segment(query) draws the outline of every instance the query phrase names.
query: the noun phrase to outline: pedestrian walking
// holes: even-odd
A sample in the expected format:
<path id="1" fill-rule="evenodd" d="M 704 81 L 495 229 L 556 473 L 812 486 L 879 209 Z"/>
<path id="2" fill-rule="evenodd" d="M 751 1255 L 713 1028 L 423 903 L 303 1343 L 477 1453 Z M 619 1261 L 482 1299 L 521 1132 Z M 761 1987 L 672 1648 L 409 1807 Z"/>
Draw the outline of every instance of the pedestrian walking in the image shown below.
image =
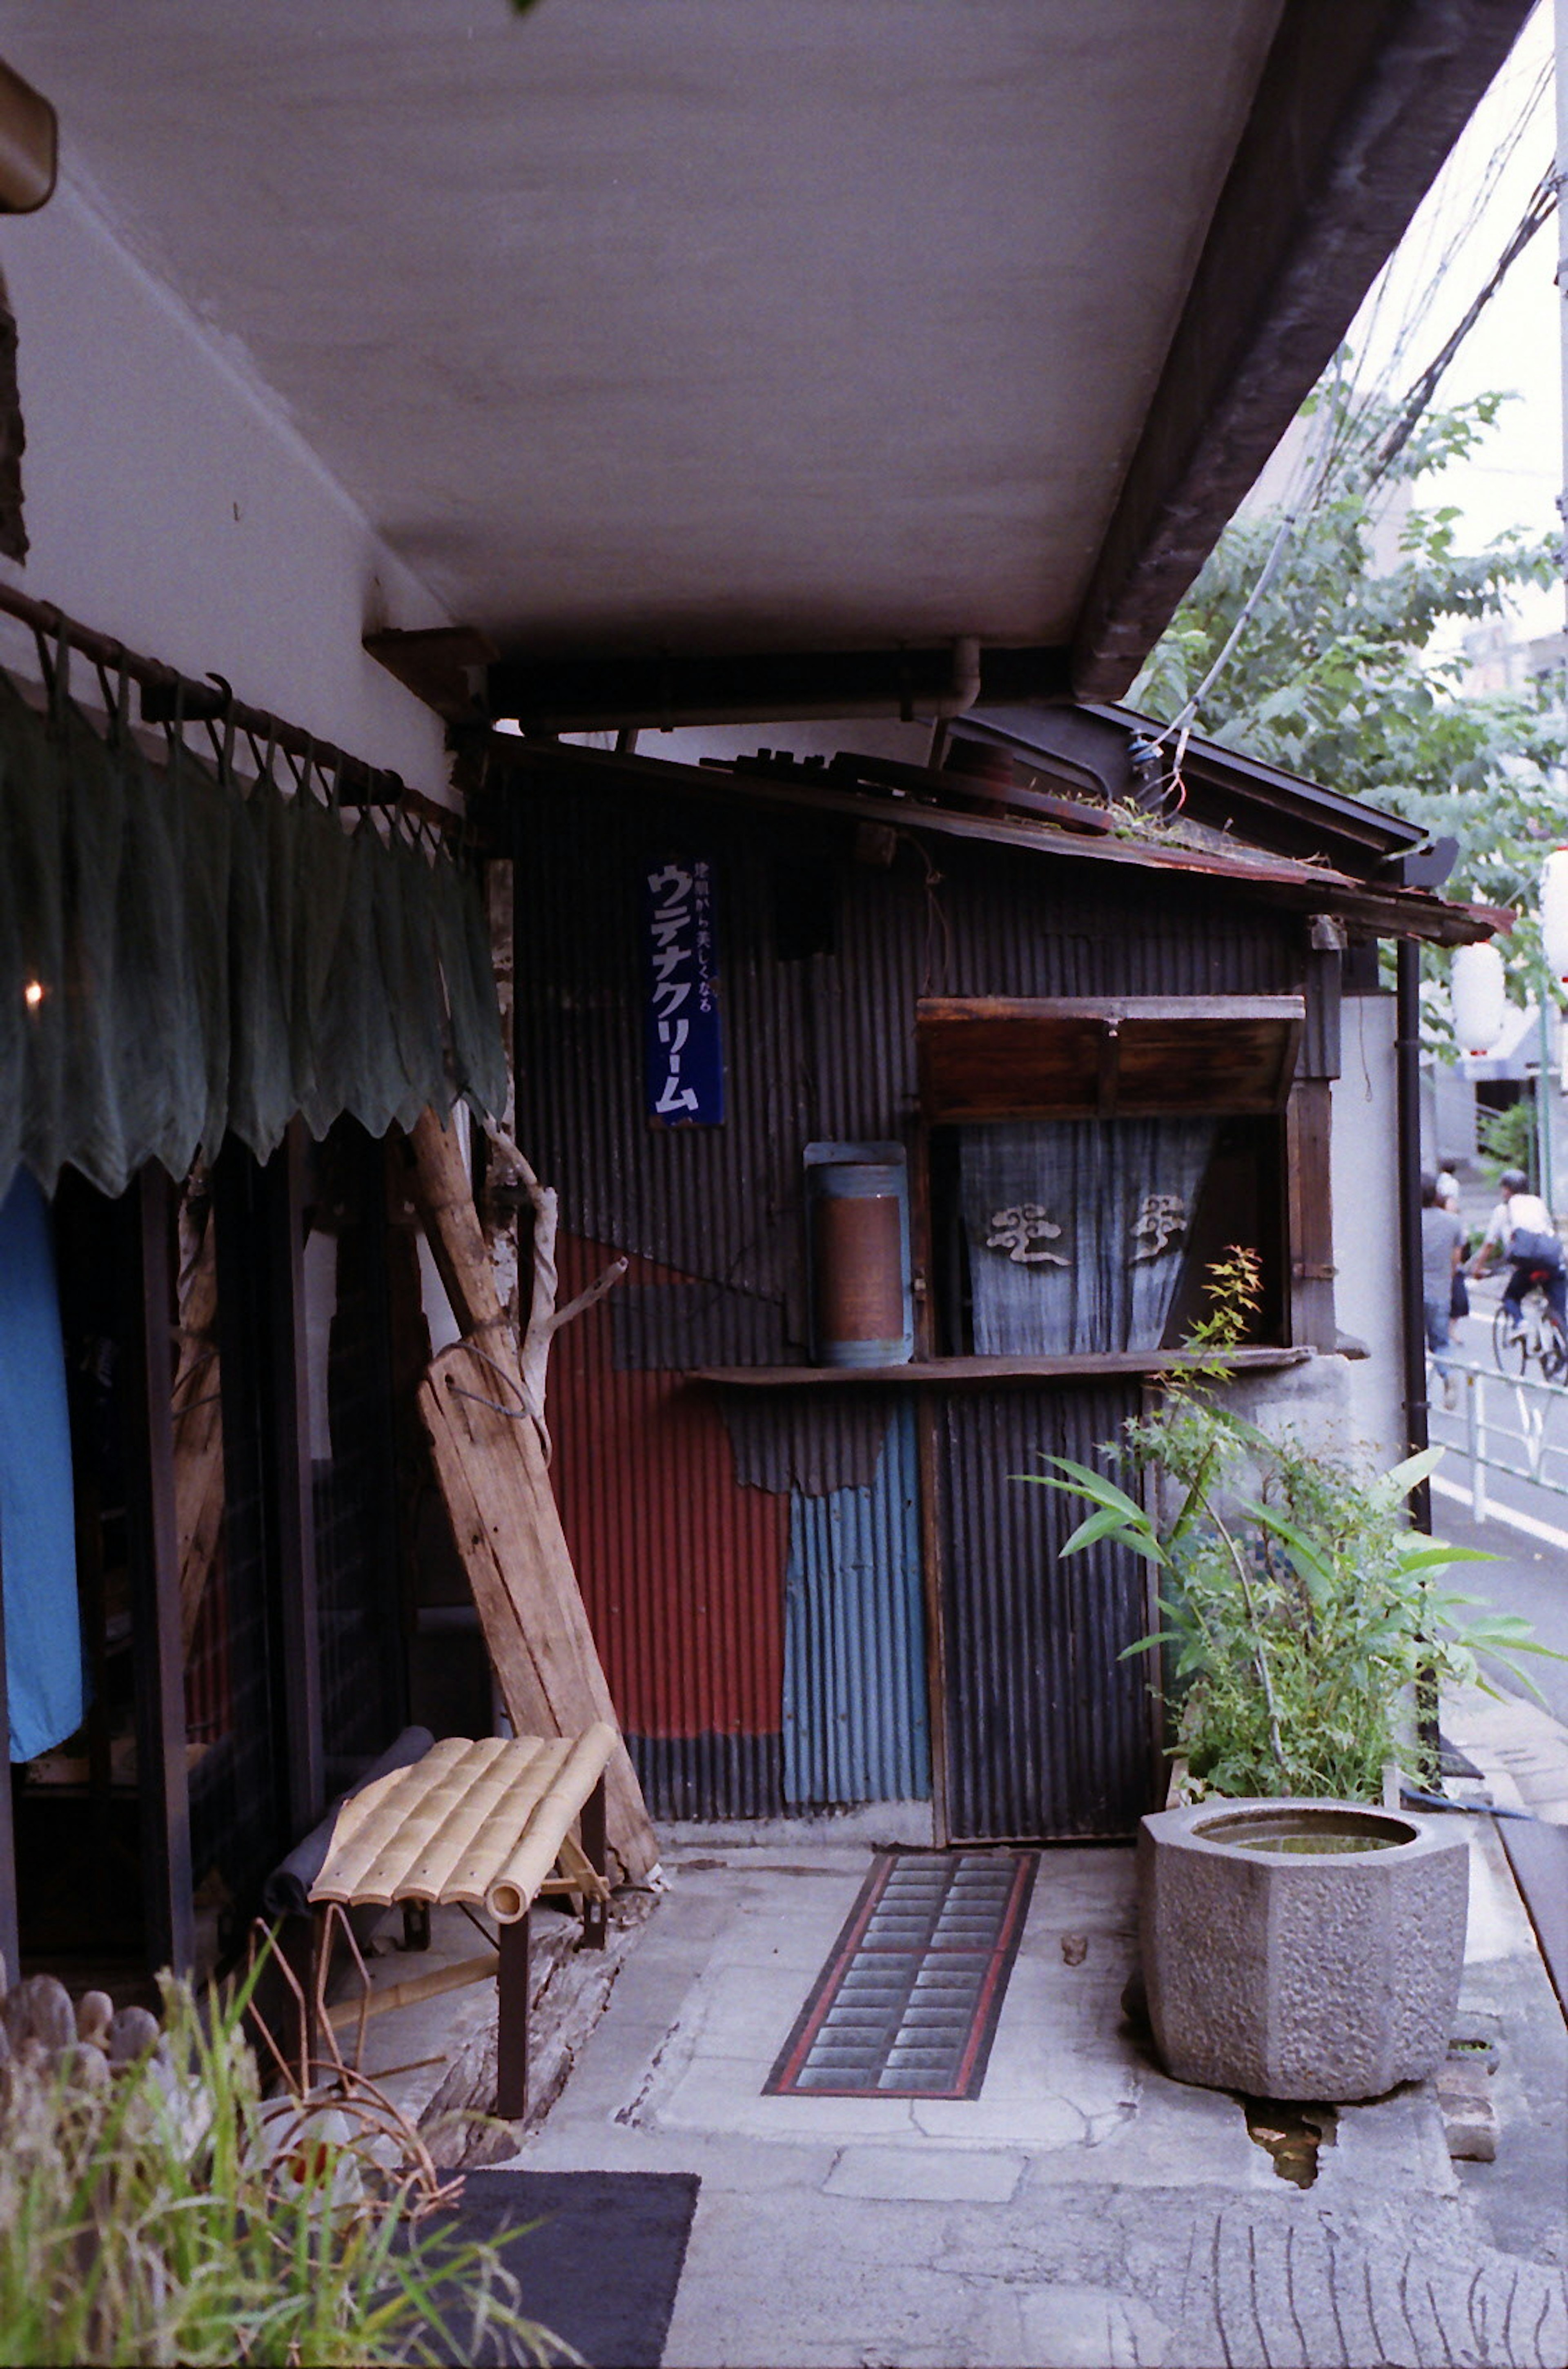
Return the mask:
<path id="1" fill-rule="evenodd" d="M 1439 1203 L 1437 1178 L 1428 1172 L 1422 1176 L 1422 1242 L 1423 1302 L 1426 1344 L 1443 1389 L 1443 1406 L 1451 1412 L 1456 1403 L 1456 1390 L 1449 1361 L 1454 1280 L 1462 1254 L 1463 1233 L 1458 1215 Z"/>

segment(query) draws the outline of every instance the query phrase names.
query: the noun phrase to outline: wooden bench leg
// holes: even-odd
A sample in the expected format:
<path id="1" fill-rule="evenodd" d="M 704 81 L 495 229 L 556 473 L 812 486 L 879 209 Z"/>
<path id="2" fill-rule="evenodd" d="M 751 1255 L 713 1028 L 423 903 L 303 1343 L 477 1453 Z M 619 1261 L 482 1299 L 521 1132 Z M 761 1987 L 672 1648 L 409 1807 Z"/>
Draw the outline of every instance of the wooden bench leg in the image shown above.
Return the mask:
<path id="1" fill-rule="evenodd" d="M 526 1911 L 521 1918 L 498 1927 L 498 2084 L 495 2113 L 502 2120 L 518 2121 L 527 2114 L 529 2088 L 530 1917 Z"/>
<path id="2" fill-rule="evenodd" d="M 603 1878 L 607 1873 L 605 1780 L 601 1772 L 582 1810 L 580 1829 L 583 1852 L 595 1872 Z M 606 1900 L 584 1893 L 582 1909 L 582 1947 L 601 1950 L 607 1945 L 608 1906 Z"/>

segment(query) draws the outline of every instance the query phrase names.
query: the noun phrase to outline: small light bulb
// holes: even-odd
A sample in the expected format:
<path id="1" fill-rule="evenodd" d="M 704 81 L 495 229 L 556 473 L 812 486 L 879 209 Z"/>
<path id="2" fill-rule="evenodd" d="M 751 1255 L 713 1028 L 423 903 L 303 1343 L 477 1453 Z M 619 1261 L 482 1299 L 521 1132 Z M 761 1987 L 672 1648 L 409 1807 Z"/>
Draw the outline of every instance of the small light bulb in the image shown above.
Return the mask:
<path id="1" fill-rule="evenodd" d="M 24 1000 L 29 1009 L 37 1009 L 44 1000 L 45 990 L 41 982 L 33 978 L 27 981 L 24 990 Z"/>

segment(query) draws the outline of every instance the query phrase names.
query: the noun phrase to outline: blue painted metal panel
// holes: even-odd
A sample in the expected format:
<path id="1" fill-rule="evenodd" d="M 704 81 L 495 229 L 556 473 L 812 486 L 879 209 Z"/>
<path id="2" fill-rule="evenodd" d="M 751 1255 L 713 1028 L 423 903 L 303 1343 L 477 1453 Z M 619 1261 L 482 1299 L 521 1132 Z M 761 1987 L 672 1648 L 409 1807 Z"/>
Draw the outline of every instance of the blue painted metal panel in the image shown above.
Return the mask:
<path id="1" fill-rule="evenodd" d="M 917 1432 L 913 1408 L 907 1401 L 894 1404 L 872 1485 L 841 1488 L 821 1495 L 792 1494 L 789 1562 L 786 1573 L 784 1702 L 784 1799 L 793 1807 L 929 1797 L 931 1778 L 920 1543 Z"/>

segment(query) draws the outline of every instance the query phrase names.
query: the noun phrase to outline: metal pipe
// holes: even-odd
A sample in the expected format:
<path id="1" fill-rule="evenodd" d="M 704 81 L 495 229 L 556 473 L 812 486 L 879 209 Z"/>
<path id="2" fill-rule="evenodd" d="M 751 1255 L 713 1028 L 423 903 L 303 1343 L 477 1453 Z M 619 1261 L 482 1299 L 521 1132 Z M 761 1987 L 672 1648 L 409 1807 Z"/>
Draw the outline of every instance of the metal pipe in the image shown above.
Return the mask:
<path id="1" fill-rule="evenodd" d="M 1414 941 L 1402 938 L 1396 942 L 1396 1093 L 1404 1398 L 1407 1454 L 1419 1454 L 1429 1445 L 1425 1343 L 1422 1267 L 1419 1036 L 1419 950 Z M 1431 1529 L 1430 1491 L 1425 1482 L 1412 1494 L 1412 1505 L 1419 1528 Z"/>
<path id="2" fill-rule="evenodd" d="M 978 637 L 963 635 L 943 645 L 818 651 L 511 658 L 496 660 L 486 670 L 486 706 L 493 718 L 516 718 L 528 732 L 563 732 L 879 715 L 940 720 L 966 713 L 979 701 L 993 705 L 1070 696 L 1066 653 L 1053 646 L 982 649 Z M 380 636 L 377 649 L 395 657 L 391 637 Z"/>
<path id="3" fill-rule="evenodd" d="M 1400 1232 L 1407 1453 L 1419 1454 L 1429 1445 L 1425 1335 L 1423 1284 L 1420 1116 L 1419 948 L 1413 939 L 1396 940 L 1396 1091 Z M 1414 1688 L 1417 1732 L 1422 1745 L 1435 1767 L 1439 1748 L 1437 1686 L 1431 1664 L 1417 1668 Z M 1424 1481 L 1409 1494 L 1414 1527 L 1429 1535 L 1433 1529 L 1430 1482 Z"/>
<path id="4" fill-rule="evenodd" d="M 143 719 L 162 724 L 220 720 L 255 739 L 338 776 L 348 804 L 397 805 L 441 829 L 460 825 L 462 814 L 408 787 L 394 770 L 375 767 L 297 726 L 238 701 L 219 677 L 199 681 L 89 627 L 7 584 L 0 583 L 0 612 L 11 615 L 47 641 L 63 638 L 69 648 L 110 674 L 124 674 L 143 686 Z"/>

